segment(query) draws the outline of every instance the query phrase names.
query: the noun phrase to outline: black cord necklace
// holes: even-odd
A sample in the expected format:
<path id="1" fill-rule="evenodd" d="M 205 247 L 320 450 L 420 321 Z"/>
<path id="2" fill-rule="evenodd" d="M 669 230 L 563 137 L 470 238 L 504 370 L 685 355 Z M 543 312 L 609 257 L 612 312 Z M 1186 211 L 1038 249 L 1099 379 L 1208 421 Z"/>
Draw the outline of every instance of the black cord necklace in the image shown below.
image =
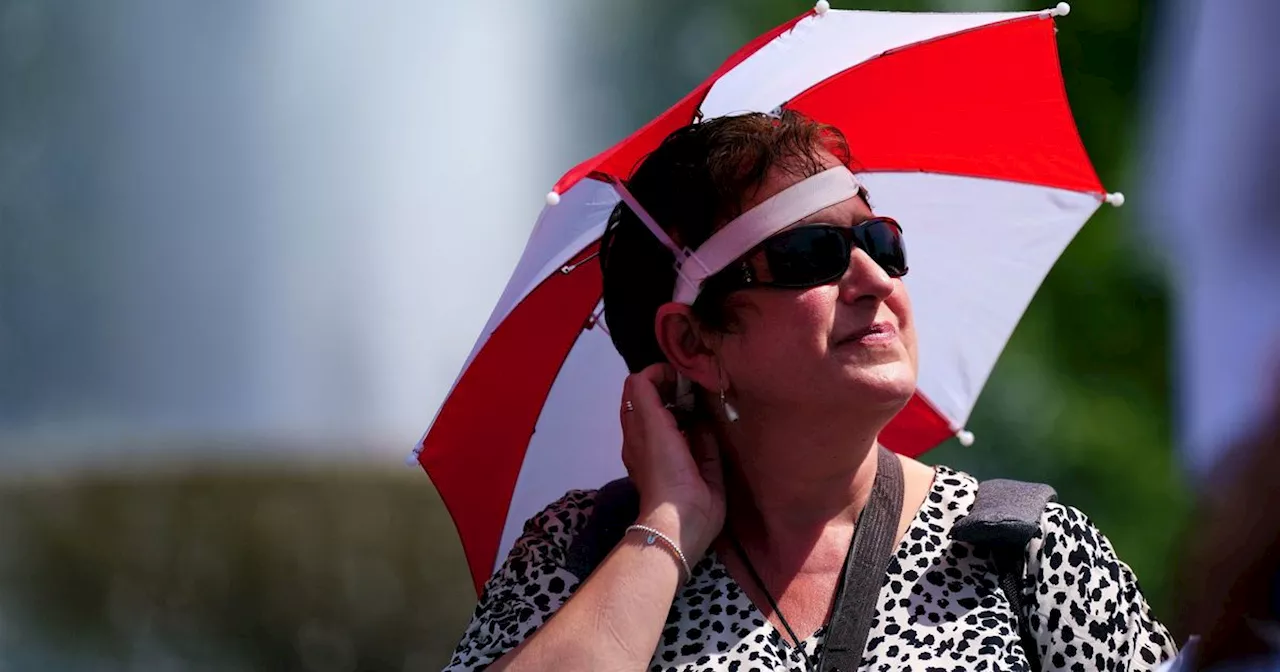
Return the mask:
<path id="1" fill-rule="evenodd" d="M 792 640 L 795 648 L 801 655 L 804 660 L 805 670 L 812 670 L 811 662 L 800 640 L 785 618 L 773 597 L 768 590 L 760 576 L 752 564 L 737 537 L 730 531 L 727 535 L 734 547 L 735 551 L 740 558 L 755 584 L 760 588 L 773 612 L 777 617 Z"/>
<path id="2" fill-rule="evenodd" d="M 857 669 L 865 649 L 877 606 L 877 599 L 885 571 L 892 556 L 903 503 L 903 480 L 902 467 L 896 456 L 881 446 L 879 450 L 877 470 L 869 498 L 854 524 L 854 533 L 846 555 L 820 650 L 816 650 L 819 670 L 843 670 L 847 672 Z M 807 672 L 814 669 L 812 661 L 748 558 L 741 544 L 731 530 L 726 528 L 726 534 L 752 578 L 764 594 L 770 606 L 802 655 Z"/>

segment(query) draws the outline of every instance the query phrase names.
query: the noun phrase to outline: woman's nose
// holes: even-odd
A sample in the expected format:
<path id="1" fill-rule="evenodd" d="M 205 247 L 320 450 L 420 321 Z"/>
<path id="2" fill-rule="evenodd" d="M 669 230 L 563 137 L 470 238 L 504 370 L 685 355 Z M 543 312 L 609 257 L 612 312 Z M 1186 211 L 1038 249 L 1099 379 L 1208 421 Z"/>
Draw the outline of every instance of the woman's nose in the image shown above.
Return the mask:
<path id="1" fill-rule="evenodd" d="M 882 302 L 892 294 L 896 286 L 889 274 L 863 250 L 855 248 L 851 254 L 849 267 L 841 281 L 841 295 L 844 300 L 851 303 L 861 300 L 872 299 Z"/>

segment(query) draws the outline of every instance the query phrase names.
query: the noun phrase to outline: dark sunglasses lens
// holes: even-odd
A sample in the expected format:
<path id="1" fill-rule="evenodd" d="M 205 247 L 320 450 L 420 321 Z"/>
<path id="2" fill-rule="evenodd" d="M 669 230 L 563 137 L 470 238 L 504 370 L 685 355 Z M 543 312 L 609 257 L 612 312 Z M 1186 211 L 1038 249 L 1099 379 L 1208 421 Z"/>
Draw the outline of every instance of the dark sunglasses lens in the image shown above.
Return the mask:
<path id="1" fill-rule="evenodd" d="M 810 287 L 830 282 L 840 277 L 848 267 L 850 249 L 845 238 L 838 230 L 828 227 L 813 226 L 797 228 L 771 239 L 765 244 L 764 251 L 773 285 L 787 287 Z"/>
<path id="2" fill-rule="evenodd" d="M 855 242 L 863 250 L 892 277 L 902 277 L 907 271 L 905 244 L 900 228 L 894 222 L 884 219 L 873 219 L 854 228 Z"/>

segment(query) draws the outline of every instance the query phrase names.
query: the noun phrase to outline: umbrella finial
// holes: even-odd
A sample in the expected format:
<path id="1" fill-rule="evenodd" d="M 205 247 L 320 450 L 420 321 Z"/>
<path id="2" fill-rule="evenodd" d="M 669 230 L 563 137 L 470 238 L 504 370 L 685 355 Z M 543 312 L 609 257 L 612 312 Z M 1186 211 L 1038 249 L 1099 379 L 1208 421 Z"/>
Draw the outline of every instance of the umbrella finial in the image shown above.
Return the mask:
<path id="1" fill-rule="evenodd" d="M 561 199 L 560 194 L 553 190 L 546 193 L 545 201 L 548 206 L 555 206 L 559 204 Z"/>
<path id="2" fill-rule="evenodd" d="M 827 0 L 818 0 L 815 5 L 814 11 L 817 15 L 821 16 L 826 14 L 830 9 L 830 2 Z"/>
<path id="3" fill-rule="evenodd" d="M 1053 8 L 1045 11 L 1048 17 L 1056 17 L 1067 16 L 1070 12 L 1071 8 L 1069 3 L 1065 2 L 1060 2 Z"/>
<path id="4" fill-rule="evenodd" d="M 956 432 L 955 435 L 960 444 L 964 447 L 969 447 L 973 445 L 975 441 L 975 437 L 973 433 L 967 430 L 961 429 Z"/>
<path id="5" fill-rule="evenodd" d="M 1124 205 L 1126 200 L 1124 194 L 1120 192 L 1116 192 L 1112 193 L 1105 194 L 1105 201 L 1115 207 L 1120 207 Z"/>

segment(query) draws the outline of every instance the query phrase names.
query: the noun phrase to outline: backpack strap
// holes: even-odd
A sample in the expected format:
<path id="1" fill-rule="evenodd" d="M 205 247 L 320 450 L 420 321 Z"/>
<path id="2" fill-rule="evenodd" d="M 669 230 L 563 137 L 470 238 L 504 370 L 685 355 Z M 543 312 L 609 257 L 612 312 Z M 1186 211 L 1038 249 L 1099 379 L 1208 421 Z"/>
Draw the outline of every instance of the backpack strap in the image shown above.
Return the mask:
<path id="1" fill-rule="evenodd" d="M 606 484 L 598 490 L 592 510 L 586 523 L 570 544 L 566 556 L 566 568 L 580 580 L 585 580 L 622 539 L 628 526 L 634 523 L 639 513 L 639 494 L 630 478 L 621 478 Z"/>
<path id="2" fill-rule="evenodd" d="M 1025 549 L 1040 528 L 1040 520 L 1048 503 L 1057 499 L 1056 491 L 1049 485 L 1002 479 L 993 479 L 980 483 L 973 507 L 968 515 L 955 523 L 951 533 L 952 539 L 989 549 L 995 563 L 1001 589 L 1015 611 L 1021 643 L 1033 670 L 1042 670 L 1038 645 L 1032 632 L 1027 614 L 1031 606 L 1023 589 L 1025 578 Z"/>

